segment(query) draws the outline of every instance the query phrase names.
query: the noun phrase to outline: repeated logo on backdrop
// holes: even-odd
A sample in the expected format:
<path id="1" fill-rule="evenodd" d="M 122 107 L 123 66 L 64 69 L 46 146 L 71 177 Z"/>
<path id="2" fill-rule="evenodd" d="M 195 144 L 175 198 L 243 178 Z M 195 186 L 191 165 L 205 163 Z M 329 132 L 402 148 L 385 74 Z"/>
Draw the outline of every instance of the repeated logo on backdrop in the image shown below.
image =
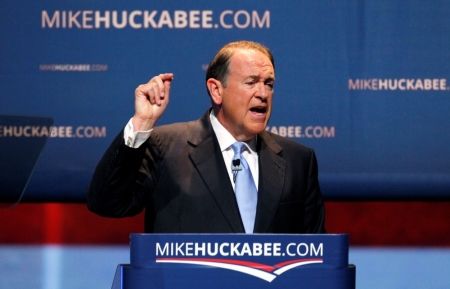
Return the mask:
<path id="1" fill-rule="evenodd" d="M 39 138 L 87 138 L 85 139 L 94 138 L 102 138 L 106 137 L 106 127 L 90 126 L 79 126 L 75 127 L 71 126 L 53 126 L 49 127 L 30 124 L 31 125 L 0 125 L 0 138 L 6 138 L 10 137 L 21 138 L 21 137 L 28 138 L 38 137 Z"/>
<path id="2" fill-rule="evenodd" d="M 349 91 L 350 90 L 404 90 L 408 91 L 412 90 L 433 91 L 443 91 L 450 90 L 450 88 L 447 84 L 447 79 L 444 78 L 442 79 L 435 78 L 435 79 L 426 78 L 422 79 L 406 78 L 394 79 L 380 79 L 374 78 L 372 79 L 349 79 L 348 84 Z"/>
<path id="3" fill-rule="evenodd" d="M 215 28 L 230 29 L 234 28 L 243 29 L 253 28 L 266 29 L 270 28 L 270 11 L 265 11 L 261 13 L 257 11 L 237 10 L 238 11 L 227 10 L 216 13 L 212 10 L 164 10 L 160 11 L 156 10 L 148 10 L 114 11 L 108 10 L 104 11 L 82 10 L 75 11 L 57 10 L 52 13 L 45 10 L 42 13 L 42 28 L 47 29 L 121 29 L 129 27 L 135 29 L 183 29 L 187 28 L 192 29 L 210 29 Z"/>

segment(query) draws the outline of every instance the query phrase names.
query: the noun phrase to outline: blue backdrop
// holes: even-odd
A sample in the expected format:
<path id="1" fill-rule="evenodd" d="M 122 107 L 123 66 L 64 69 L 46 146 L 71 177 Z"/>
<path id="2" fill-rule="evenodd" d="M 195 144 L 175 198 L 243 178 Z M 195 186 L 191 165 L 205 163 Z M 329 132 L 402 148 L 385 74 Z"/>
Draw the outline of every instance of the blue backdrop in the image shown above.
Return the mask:
<path id="1" fill-rule="evenodd" d="M 174 1 L 94 1 L 90 0 L 60 1 L 0 0 L 0 115 L 48 116 L 54 118 L 54 129 L 39 127 L 29 128 L 0 124 L 0 138 L 50 136 L 24 195 L 24 200 L 43 201 L 84 201 L 86 189 L 96 164 L 111 141 L 133 115 L 134 89 L 160 72 L 173 72 L 175 76 L 171 92 L 171 102 L 159 124 L 191 120 L 200 117 L 210 104 L 205 88 L 204 76 L 207 65 L 219 47 L 230 41 L 244 39 L 258 41 L 268 46 L 275 56 L 276 78 L 273 113 L 268 130 L 293 139 L 315 149 L 319 163 L 320 180 L 324 196 L 329 199 L 450 198 L 450 81 L 449 77 L 450 55 L 450 3 L 446 1 L 288 1 L 268 3 L 261 1 L 229 1 L 215 2 L 198 0 Z"/>

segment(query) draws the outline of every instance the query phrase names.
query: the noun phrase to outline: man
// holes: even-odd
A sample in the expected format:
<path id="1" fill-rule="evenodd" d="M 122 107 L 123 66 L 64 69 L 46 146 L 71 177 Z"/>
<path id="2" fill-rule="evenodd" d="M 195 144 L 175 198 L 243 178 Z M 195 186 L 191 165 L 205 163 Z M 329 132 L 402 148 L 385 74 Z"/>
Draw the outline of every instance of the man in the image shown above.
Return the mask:
<path id="1" fill-rule="evenodd" d="M 324 208 L 319 186 L 317 164 L 313 150 L 292 141 L 264 131 L 271 115 L 273 88 L 275 80 L 274 61 L 271 52 L 263 45 L 248 41 L 231 42 L 221 48 L 210 64 L 206 76 L 206 85 L 213 106 L 197 121 L 155 127 L 156 122 L 164 112 L 168 104 L 174 74 L 166 73 L 152 78 L 147 84 L 141 85 L 135 90 L 135 114 L 126 127 L 113 142 L 98 165 L 88 191 L 88 208 L 101 216 L 116 217 L 133 216 L 145 209 L 145 232 L 161 233 L 324 233 Z"/>

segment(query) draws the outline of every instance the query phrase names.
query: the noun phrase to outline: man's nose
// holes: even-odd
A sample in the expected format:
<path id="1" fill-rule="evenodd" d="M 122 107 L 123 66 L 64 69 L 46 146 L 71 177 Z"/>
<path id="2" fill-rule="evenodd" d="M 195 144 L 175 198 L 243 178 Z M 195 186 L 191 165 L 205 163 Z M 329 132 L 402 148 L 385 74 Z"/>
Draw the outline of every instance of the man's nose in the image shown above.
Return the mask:
<path id="1" fill-rule="evenodd" d="M 263 82 L 259 82 L 257 85 L 257 92 L 256 96 L 262 99 L 267 99 L 269 96 L 269 90 L 268 86 L 264 83 Z"/>

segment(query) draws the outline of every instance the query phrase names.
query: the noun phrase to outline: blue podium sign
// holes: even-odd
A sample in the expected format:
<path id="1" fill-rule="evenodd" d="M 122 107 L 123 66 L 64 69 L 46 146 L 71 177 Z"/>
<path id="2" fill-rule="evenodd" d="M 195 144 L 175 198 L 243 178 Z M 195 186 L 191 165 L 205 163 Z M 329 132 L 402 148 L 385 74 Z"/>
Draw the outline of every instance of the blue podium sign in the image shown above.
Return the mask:
<path id="1" fill-rule="evenodd" d="M 348 264 L 348 235 L 318 235 L 212 234 L 131 234 L 130 265 L 118 265 L 112 289 L 167 288 L 247 288 L 252 285 L 261 288 L 355 288 L 355 266 Z"/>

